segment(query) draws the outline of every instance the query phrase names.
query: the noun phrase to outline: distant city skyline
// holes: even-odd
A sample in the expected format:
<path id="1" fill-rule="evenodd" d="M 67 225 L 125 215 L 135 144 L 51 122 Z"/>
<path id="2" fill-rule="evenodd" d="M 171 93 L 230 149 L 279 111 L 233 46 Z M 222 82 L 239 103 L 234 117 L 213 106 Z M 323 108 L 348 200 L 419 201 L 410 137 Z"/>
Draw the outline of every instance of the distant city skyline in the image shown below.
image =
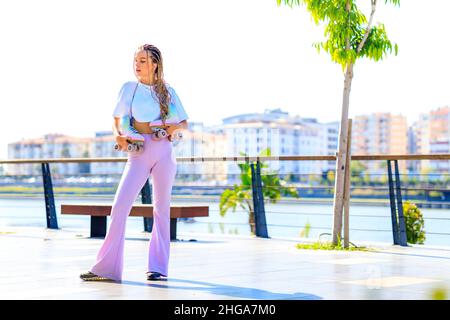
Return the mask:
<path id="1" fill-rule="evenodd" d="M 301 116 L 297 114 L 293 114 L 281 108 L 275 108 L 273 109 L 267 109 L 259 111 L 253 112 L 246 112 L 238 114 L 234 114 L 223 118 L 220 123 L 204 123 L 206 122 L 192 120 L 187 122 L 194 123 L 201 123 L 205 127 L 213 127 L 218 125 L 222 125 L 225 120 L 236 117 L 236 118 L 240 118 L 244 115 L 251 114 L 265 114 L 263 113 L 279 110 L 282 112 L 286 112 L 292 117 L 299 117 L 303 119 L 312 119 L 324 124 L 329 123 L 339 122 L 339 119 L 324 121 L 320 118 L 305 116 Z M 20 139 L 12 141 L 8 141 L 7 144 L 10 143 L 18 142 L 23 139 L 27 140 L 38 139 L 42 138 L 44 135 L 53 134 L 58 134 L 84 138 L 94 137 L 99 133 L 112 132 L 112 130 L 107 128 L 101 129 L 94 131 L 88 135 L 74 135 L 67 132 L 63 132 L 49 131 L 44 133 L 40 135 L 35 135 L 28 137 L 23 137 Z M 368 114 L 359 114 L 354 116 L 353 119 L 359 117 L 370 116 L 381 113 L 390 115 L 395 116 L 401 116 L 406 118 L 408 128 L 412 128 L 415 123 L 420 119 L 420 117 L 414 120 L 411 120 L 406 116 L 400 113 L 383 112 L 379 111 L 374 111 Z M 444 106 L 442 107 L 434 108 L 427 111 L 424 110 L 421 115 L 444 108 L 449 106 Z"/>
<path id="2" fill-rule="evenodd" d="M 311 155 L 334 155 L 337 149 L 339 125 L 338 121 L 323 123 L 314 118 L 301 118 L 279 109 L 274 109 L 259 113 L 247 113 L 226 118 L 221 125 L 207 126 L 199 122 L 191 122 L 190 130 L 186 132 L 181 142 L 176 144 L 174 149 L 176 157 L 233 157 L 244 153 L 250 156 L 260 155 L 261 151 L 270 148 L 272 156 Z M 409 128 L 405 116 L 388 113 L 379 113 L 357 116 L 353 119 L 352 142 L 352 154 L 359 155 L 382 154 L 435 153 L 450 154 L 450 107 L 433 110 L 423 116 Z M 93 157 L 91 158 L 120 157 L 124 154 L 113 149 L 115 141 L 112 131 L 96 132 L 95 137 L 86 137 L 82 138 L 59 134 L 48 134 L 40 138 L 24 140 L 8 145 L 8 159 L 78 158 Z M 306 161 L 301 163 L 289 162 L 270 162 L 271 169 L 297 174 L 320 174 L 335 170 L 335 161 Z M 223 162 L 206 164 L 200 161 L 192 168 L 193 163 L 179 164 L 178 174 L 205 173 L 222 181 L 230 173 L 238 175 L 239 171 L 235 164 Z M 98 174 L 120 174 L 123 169 L 123 163 L 105 163 L 88 165 L 60 163 L 55 166 L 58 173 L 76 175 L 81 173 Z M 450 166 L 450 161 L 413 161 L 400 161 L 399 166 L 401 172 L 423 172 L 448 173 Z M 7 174 L 33 174 L 40 170 L 40 166 L 36 164 L 32 166 L 7 165 Z M 363 165 L 372 173 L 385 171 L 384 162 L 362 161 Z"/>
<path id="3" fill-rule="evenodd" d="M 82 137 L 93 136 L 96 131 L 110 130 L 112 123 L 111 115 L 119 89 L 123 82 L 135 79 L 132 68 L 133 51 L 141 43 L 153 43 L 162 50 L 166 81 L 176 89 L 191 121 L 202 122 L 208 125 L 220 124 L 222 119 L 241 113 L 262 112 L 266 109 L 280 109 L 305 118 L 316 118 L 322 122 L 340 121 L 343 79 L 340 66 L 333 64 L 325 53 L 318 54 L 311 44 L 321 40 L 324 28 L 314 25 L 304 6 L 293 8 L 276 6 L 276 0 L 184 1 L 114 1 L 106 3 L 86 1 L 23 0 L 3 3 L 0 15 L 2 50 L 0 54 L 0 107 L 2 111 L 2 134 L 0 138 L 0 160 L 7 157 L 7 144 L 25 138 L 36 138 L 48 133 L 59 133 Z M 417 0 L 402 1 L 399 8 L 379 3 L 374 22 L 383 22 L 391 40 L 399 45 L 399 56 L 392 55 L 379 62 L 364 60 L 357 62 L 350 101 L 350 117 L 377 112 L 389 112 L 406 116 L 410 126 L 421 114 L 450 104 L 450 92 L 447 79 L 450 68 L 450 44 L 444 39 L 449 30 L 446 16 L 450 8 L 450 1 L 433 0 L 431 6 Z M 368 1 L 357 1 L 364 13 L 369 13 Z"/>

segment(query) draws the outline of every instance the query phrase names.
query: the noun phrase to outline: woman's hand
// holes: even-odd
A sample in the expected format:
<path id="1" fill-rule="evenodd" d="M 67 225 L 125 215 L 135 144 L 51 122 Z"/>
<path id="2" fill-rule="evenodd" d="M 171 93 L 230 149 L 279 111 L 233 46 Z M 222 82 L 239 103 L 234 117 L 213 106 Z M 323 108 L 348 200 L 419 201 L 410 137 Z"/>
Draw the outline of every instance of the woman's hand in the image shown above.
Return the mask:
<path id="1" fill-rule="evenodd" d="M 166 129 L 168 136 L 168 140 L 172 142 L 174 141 L 174 139 L 178 140 L 182 138 L 183 136 L 183 131 L 187 129 L 188 126 L 186 120 L 185 120 L 177 124 L 175 124 L 169 125 L 167 129 Z"/>
<path id="2" fill-rule="evenodd" d="M 120 151 L 126 151 L 128 146 L 127 137 L 123 135 L 122 134 L 120 127 L 120 123 L 121 119 L 120 117 L 114 117 L 114 122 L 112 128 L 114 137 L 116 141 L 120 148 Z"/>
<path id="3" fill-rule="evenodd" d="M 170 135 L 176 130 L 179 129 L 187 129 L 187 121 L 185 120 L 177 124 L 166 124 L 167 127 L 166 130 L 169 136 Z"/>
<path id="4" fill-rule="evenodd" d="M 181 126 L 177 124 L 171 124 L 166 126 L 168 127 L 165 129 L 168 135 L 172 135 L 173 132 L 178 129 L 182 129 L 182 126 Z"/>
<path id="5" fill-rule="evenodd" d="M 126 151 L 128 146 L 127 137 L 122 135 L 115 135 L 115 139 L 117 144 L 119 145 L 120 149 L 120 151 Z"/>

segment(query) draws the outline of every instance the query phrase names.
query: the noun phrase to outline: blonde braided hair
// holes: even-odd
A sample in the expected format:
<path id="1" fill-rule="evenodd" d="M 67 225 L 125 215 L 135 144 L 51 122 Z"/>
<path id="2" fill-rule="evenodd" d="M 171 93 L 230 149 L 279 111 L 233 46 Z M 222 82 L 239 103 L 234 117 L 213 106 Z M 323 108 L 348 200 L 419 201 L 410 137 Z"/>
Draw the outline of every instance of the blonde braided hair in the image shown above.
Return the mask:
<path id="1" fill-rule="evenodd" d="M 156 46 L 149 44 L 145 44 L 138 47 L 137 51 L 145 50 L 147 54 L 147 62 L 150 67 L 149 59 L 158 65 L 157 66 L 155 72 L 155 76 L 154 91 L 160 104 L 160 114 L 164 125 L 169 113 L 170 94 L 167 88 L 166 84 L 164 80 L 163 67 L 163 61 L 162 56 L 160 50 Z"/>

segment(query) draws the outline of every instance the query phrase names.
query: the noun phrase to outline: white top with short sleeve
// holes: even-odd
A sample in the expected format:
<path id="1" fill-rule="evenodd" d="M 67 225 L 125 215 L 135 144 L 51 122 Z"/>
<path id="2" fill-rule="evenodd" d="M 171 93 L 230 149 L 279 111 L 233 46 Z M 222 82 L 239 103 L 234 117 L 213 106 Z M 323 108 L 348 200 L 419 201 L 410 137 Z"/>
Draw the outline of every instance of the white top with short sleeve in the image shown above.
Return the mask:
<path id="1" fill-rule="evenodd" d="M 153 86 L 147 85 L 137 81 L 128 81 L 122 85 L 118 95 L 116 105 L 112 114 L 115 117 L 122 117 L 130 114 L 130 106 L 132 101 L 132 115 L 139 122 L 148 122 L 160 120 L 160 108 L 159 101 L 154 91 Z M 180 122 L 189 118 L 175 90 L 171 86 L 166 83 L 167 88 L 170 96 L 169 113 L 166 121 L 170 119 Z M 132 100 L 133 93 L 136 88 L 134 99 Z"/>

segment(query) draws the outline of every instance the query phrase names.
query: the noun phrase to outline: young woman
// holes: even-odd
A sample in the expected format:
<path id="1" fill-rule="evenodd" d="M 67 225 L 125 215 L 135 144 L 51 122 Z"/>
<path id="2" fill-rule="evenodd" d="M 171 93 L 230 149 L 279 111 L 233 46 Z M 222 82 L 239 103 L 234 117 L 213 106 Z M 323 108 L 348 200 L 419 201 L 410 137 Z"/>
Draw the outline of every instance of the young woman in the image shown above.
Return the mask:
<path id="1" fill-rule="evenodd" d="M 110 226 L 103 243 L 98 253 L 96 261 L 90 271 L 79 275 L 82 280 L 108 280 L 121 281 L 123 270 L 123 256 L 126 220 L 134 202 L 149 176 L 152 178 L 153 192 L 153 208 L 154 222 L 149 247 L 147 280 L 159 280 L 167 278 L 170 248 L 170 202 L 172 186 L 176 173 L 176 159 L 171 141 L 167 138 L 156 140 L 152 139 L 152 121 L 170 120 L 170 116 L 178 118 L 178 124 L 164 126 L 169 134 L 177 129 L 188 129 L 187 121 L 188 117 L 174 89 L 163 80 L 163 62 L 160 50 L 153 45 L 145 44 L 137 48 L 134 58 L 134 69 L 137 80 L 126 82 L 121 88 L 113 115 L 114 119 L 113 132 L 117 143 L 123 151 L 127 149 L 127 136 L 120 130 L 120 119 L 131 111 L 134 129 L 144 137 L 144 150 L 140 153 L 128 153 L 128 157 L 112 206 Z"/>

